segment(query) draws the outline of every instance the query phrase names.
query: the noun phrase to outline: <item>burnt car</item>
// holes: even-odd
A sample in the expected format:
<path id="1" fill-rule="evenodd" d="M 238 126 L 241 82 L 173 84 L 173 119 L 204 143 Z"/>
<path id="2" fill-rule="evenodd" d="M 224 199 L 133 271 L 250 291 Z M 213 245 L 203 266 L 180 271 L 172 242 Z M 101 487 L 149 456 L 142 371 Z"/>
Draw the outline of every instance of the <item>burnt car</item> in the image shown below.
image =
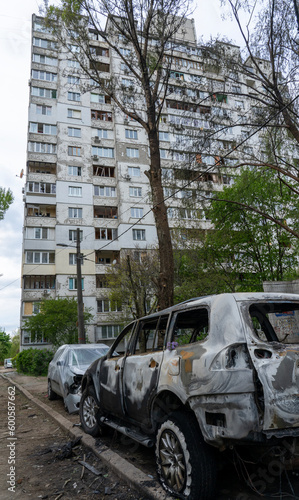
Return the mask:
<path id="1" fill-rule="evenodd" d="M 283 441 L 293 441 L 299 433 L 299 295 L 262 293 L 235 293 L 196 298 L 132 322 L 121 333 L 106 355 L 91 365 L 82 379 L 82 396 L 80 404 L 80 420 L 84 431 L 95 436 L 109 426 L 116 429 L 146 446 L 155 446 L 158 476 L 165 489 L 178 498 L 199 499 L 215 498 L 218 450 L 245 444 L 258 446 L 270 444 L 277 446 Z"/>
<path id="2" fill-rule="evenodd" d="M 52 360 L 49 364 L 48 371 L 48 399 L 53 400 L 60 396 L 64 399 L 64 403 L 66 408 L 69 413 L 74 413 L 79 411 L 79 406 L 81 395 L 80 387 L 82 378 L 84 373 L 91 363 L 107 353 L 109 349 L 107 345 L 103 344 L 65 344 L 58 348 Z"/>

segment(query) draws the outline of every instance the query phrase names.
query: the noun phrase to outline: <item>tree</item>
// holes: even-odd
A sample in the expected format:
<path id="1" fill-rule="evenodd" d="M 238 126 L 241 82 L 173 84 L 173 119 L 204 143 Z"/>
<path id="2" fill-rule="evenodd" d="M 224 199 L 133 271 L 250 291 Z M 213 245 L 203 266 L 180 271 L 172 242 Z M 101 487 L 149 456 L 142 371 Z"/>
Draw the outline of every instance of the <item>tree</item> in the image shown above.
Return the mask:
<path id="1" fill-rule="evenodd" d="M 7 189 L 0 187 L 0 220 L 4 219 L 5 212 L 7 211 L 9 207 L 12 203 L 14 199 L 12 191 L 9 188 Z"/>
<path id="2" fill-rule="evenodd" d="M 299 200 L 294 200 L 290 191 L 283 183 L 279 185 L 275 172 L 266 168 L 259 170 L 248 168 L 243 168 L 231 187 L 227 187 L 212 200 L 211 207 L 207 210 L 207 214 L 213 225 L 213 229 L 206 234 L 198 248 L 180 258 L 178 268 L 179 286 L 175 291 L 180 301 L 189 296 L 188 289 L 192 288 L 192 294 L 201 295 L 224 292 L 262 290 L 263 281 L 276 281 L 295 278 L 298 264 L 299 244 L 296 237 L 288 233 L 274 222 L 280 218 L 289 220 L 289 224 L 295 227 L 299 226 L 297 219 Z M 248 206 L 256 208 L 257 212 L 247 210 Z M 269 216 L 263 217 L 263 212 Z M 196 280 L 191 278 L 196 275 Z"/>
<path id="3" fill-rule="evenodd" d="M 32 337 L 38 340 L 44 338 L 56 348 L 63 344 L 78 343 L 77 318 L 77 302 L 75 299 L 65 298 L 60 298 L 56 299 L 45 299 L 40 302 L 40 312 L 37 314 L 32 316 L 25 321 L 24 328 L 30 333 Z M 84 321 L 87 322 L 92 319 L 92 314 L 90 314 L 89 310 L 85 310 L 84 315 Z"/>
<path id="4" fill-rule="evenodd" d="M 0 361 L 2 365 L 5 359 L 10 356 L 9 355 L 11 347 L 11 340 L 9 334 L 6 334 L 4 330 L 0 329 Z"/>
<path id="5" fill-rule="evenodd" d="M 10 357 L 13 358 L 19 353 L 20 343 L 20 334 L 18 330 L 16 330 L 13 334 L 11 341 L 11 344 Z"/>
<path id="6" fill-rule="evenodd" d="M 148 249 L 145 253 L 139 250 L 133 251 L 126 251 L 118 263 L 113 266 L 110 273 L 106 273 L 107 284 L 110 289 L 110 299 L 112 303 L 122 304 L 123 316 L 125 321 L 132 318 L 138 318 L 151 313 L 156 309 L 158 297 L 158 278 L 159 274 L 158 257 L 157 251 Z"/>
<path id="7" fill-rule="evenodd" d="M 253 6 L 248 0 L 223 0 L 223 4 L 228 5 L 243 38 L 244 46 L 240 57 L 233 48 L 221 43 L 207 44 L 206 49 L 207 56 L 213 61 L 219 60 L 228 95 L 233 95 L 239 99 L 245 98 L 251 101 L 250 112 L 241 112 L 238 120 L 223 123 L 221 127 L 241 127 L 246 130 L 247 135 L 216 161 L 216 167 L 221 169 L 230 163 L 229 158 L 231 153 L 239 152 L 239 161 L 235 164 L 234 169 L 250 165 L 258 170 L 271 169 L 276 172 L 278 183 L 285 185 L 297 199 L 299 192 L 298 158 L 299 144 L 299 106 L 298 85 L 299 71 L 298 34 L 298 19 L 296 2 L 290 2 L 286 0 L 276 0 L 255 2 Z M 265 134 L 272 151 L 271 156 L 265 154 L 262 146 L 247 149 L 247 139 L 256 134 Z M 272 217 L 267 220 L 274 222 L 298 239 L 299 234 L 296 228 L 286 219 Z M 268 214 L 255 207 L 247 205 L 247 209 L 267 218 Z M 213 140 L 211 134 L 208 140 Z"/>
<path id="8" fill-rule="evenodd" d="M 85 78 L 94 82 L 94 88 L 100 89 L 106 97 L 126 116 L 142 125 L 148 137 L 150 162 L 150 168 L 146 173 L 150 184 L 153 210 L 157 233 L 160 268 L 158 279 L 158 302 L 160 309 L 171 305 L 173 301 L 173 258 L 172 245 L 162 185 L 159 140 L 159 122 L 167 90 L 172 56 L 172 49 L 175 38 L 183 37 L 185 20 L 189 7 L 189 0 L 146 0 L 122 0 L 115 2 L 108 0 L 62 0 L 60 8 L 56 8 L 52 6 L 47 9 L 46 24 L 51 29 L 63 46 L 73 51 L 72 55 L 79 63 Z M 88 34 L 88 27 L 95 35 L 99 35 L 119 57 L 130 78 L 126 84 L 120 78 L 109 76 L 97 58 L 97 47 L 93 46 Z M 104 30 L 103 20 L 108 20 Z"/>

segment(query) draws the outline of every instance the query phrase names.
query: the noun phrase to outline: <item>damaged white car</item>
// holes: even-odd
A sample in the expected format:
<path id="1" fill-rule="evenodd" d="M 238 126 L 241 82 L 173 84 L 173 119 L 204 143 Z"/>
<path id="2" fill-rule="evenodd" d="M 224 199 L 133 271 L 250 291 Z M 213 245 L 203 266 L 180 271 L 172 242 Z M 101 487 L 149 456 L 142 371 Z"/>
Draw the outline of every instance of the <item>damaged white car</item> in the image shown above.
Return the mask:
<path id="1" fill-rule="evenodd" d="M 194 299 L 135 321 L 126 327 L 104 357 L 92 364 L 83 377 L 80 407 L 80 421 L 85 432 L 95 436 L 107 426 L 114 428 L 146 446 L 155 446 L 158 476 L 166 490 L 178 498 L 193 500 L 215 498 L 217 466 L 217 451 L 243 444 L 259 445 L 290 443 L 299 435 L 299 295 L 262 293 L 235 293 Z"/>
<path id="2" fill-rule="evenodd" d="M 69 413 L 74 413 L 79 411 L 79 406 L 81 395 L 80 387 L 82 378 L 84 373 L 91 363 L 105 354 L 109 349 L 107 345 L 103 344 L 66 344 L 59 347 L 54 356 L 53 360 L 49 363 L 48 372 L 48 399 L 53 400 L 60 396 L 64 399 L 64 403 L 66 408 Z"/>

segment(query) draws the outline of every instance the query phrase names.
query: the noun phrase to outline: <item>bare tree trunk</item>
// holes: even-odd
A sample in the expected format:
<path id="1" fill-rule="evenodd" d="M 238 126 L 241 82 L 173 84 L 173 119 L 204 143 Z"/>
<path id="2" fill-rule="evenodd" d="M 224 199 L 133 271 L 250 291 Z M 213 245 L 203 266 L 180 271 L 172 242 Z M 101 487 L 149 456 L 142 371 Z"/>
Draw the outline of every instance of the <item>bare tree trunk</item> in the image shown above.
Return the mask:
<path id="1" fill-rule="evenodd" d="M 155 127 L 149 132 L 150 166 L 150 170 L 148 173 L 151 187 L 153 202 L 153 210 L 156 226 L 158 242 L 158 249 L 160 265 L 160 269 L 158 281 L 158 305 L 159 309 L 167 308 L 173 304 L 174 265 L 173 253 L 171 237 L 167 216 L 167 208 L 164 201 L 164 196 L 162 184 L 159 147 L 158 131 Z"/>

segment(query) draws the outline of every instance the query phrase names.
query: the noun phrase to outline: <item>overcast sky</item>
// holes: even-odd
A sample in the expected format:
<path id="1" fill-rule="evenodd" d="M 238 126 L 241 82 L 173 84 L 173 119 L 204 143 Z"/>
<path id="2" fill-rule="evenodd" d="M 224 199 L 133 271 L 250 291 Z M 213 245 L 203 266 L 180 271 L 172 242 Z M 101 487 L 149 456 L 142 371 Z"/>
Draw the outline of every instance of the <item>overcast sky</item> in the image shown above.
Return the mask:
<path id="1" fill-rule="evenodd" d="M 5 329 L 6 333 L 13 333 L 20 325 L 20 316 L 22 228 L 24 211 L 22 189 L 25 183 L 25 178 L 21 179 L 18 177 L 22 169 L 26 169 L 26 152 L 29 91 L 28 81 L 30 76 L 31 17 L 33 13 L 38 14 L 39 0 L 12 0 L 12 2 L 2 2 L 0 14 L 0 57 L 2 69 L 2 76 L 0 81 L 1 109 L 1 129 L 0 186 L 13 189 L 14 201 L 5 216 L 4 220 L 0 222 L 0 328 Z M 194 14 L 197 36 L 203 35 L 207 39 L 218 34 L 225 35 L 229 38 L 235 36 L 234 41 L 238 43 L 237 33 L 231 21 L 222 22 L 221 15 L 220 0 L 203 0 L 195 3 L 199 5 Z"/>

